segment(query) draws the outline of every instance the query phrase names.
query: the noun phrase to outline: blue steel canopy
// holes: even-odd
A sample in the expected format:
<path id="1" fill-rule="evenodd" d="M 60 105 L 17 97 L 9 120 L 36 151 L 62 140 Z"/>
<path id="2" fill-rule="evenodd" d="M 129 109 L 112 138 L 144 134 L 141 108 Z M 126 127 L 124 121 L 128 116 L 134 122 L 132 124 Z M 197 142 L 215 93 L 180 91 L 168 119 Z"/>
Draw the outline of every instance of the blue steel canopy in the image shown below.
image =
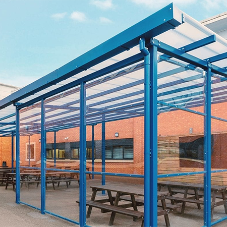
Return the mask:
<path id="1" fill-rule="evenodd" d="M 39 133 L 41 128 L 40 113 L 40 101 L 44 99 L 46 116 L 46 131 L 54 131 L 79 126 L 80 118 L 80 82 L 86 82 L 86 120 L 89 125 L 102 122 L 103 114 L 106 121 L 111 121 L 144 115 L 144 95 L 143 58 L 138 45 L 141 38 L 145 38 L 147 47 L 154 44 L 158 49 L 158 89 L 159 113 L 179 109 L 199 107 L 203 105 L 204 99 L 204 71 L 209 63 L 213 72 L 212 85 L 213 103 L 217 103 L 227 101 L 225 90 L 226 86 L 227 46 L 227 41 L 193 19 L 171 4 L 161 10 L 72 61 L 0 101 L 0 135 L 5 136 L 15 130 L 15 105 L 21 110 L 20 121 L 21 133 Z"/>

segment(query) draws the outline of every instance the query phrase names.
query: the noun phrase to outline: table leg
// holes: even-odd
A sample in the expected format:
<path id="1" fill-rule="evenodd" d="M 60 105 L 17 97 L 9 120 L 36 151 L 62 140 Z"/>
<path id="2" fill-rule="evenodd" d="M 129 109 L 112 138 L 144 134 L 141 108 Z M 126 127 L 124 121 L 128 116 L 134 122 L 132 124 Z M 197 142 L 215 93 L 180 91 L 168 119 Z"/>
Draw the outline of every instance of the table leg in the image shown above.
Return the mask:
<path id="1" fill-rule="evenodd" d="M 166 213 L 165 215 L 164 213 L 165 222 L 167 227 L 171 226 L 170 225 L 169 216 L 168 218 L 168 213 Z M 162 206 L 163 210 L 167 210 L 166 207 L 166 205 L 165 198 L 162 198 L 161 201 Z"/>
<path id="2" fill-rule="evenodd" d="M 223 192 L 220 194 L 222 194 L 222 198 L 224 202 L 224 207 L 226 215 L 227 213 L 227 203 L 225 193 L 225 191 L 221 191 Z"/>
<path id="3" fill-rule="evenodd" d="M 182 205 L 181 213 L 183 214 L 185 209 L 186 203 L 187 202 L 183 202 Z M 184 196 L 184 198 L 187 198 L 188 190 L 189 189 L 185 189 Z"/>
<path id="4" fill-rule="evenodd" d="M 212 199 L 211 210 L 211 219 L 213 219 L 214 208 L 216 197 L 216 191 L 213 191 L 212 195 Z"/>
<path id="5" fill-rule="evenodd" d="M 114 203 L 114 206 L 118 206 L 118 203 L 120 199 L 120 194 L 121 196 L 120 192 L 117 192 Z M 114 220 L 115 218 L 116 212 L 112 212 L 111 215 L 109 223 L 110 226 L 113 225 Z"/>
<path id="6" fill-rule="evenodd" d="M 198 200 L 199 200 L 198 188 L 197 190 L 196 188 L 194 189 L 195 195 L 195 199 Z M 199 204 L 197 204 L 198 209 L 201 209 L 201 205 Z"/>
<path id="7" fill-rule="evenodd" d="M 95 189 L 91 189 L 93 190 L 91 198 L 91 201 L 94 201 L 96 196 L 97 190 Z M 89 206 L 87 212 L 87 218 L 89 218 L 91 214 L 92 208 L 92 206 Z"/>
<path id="8" fill-rule="evenodd" d="M 170 186 L 168 186 L 168 190 L 171 197 L 173 194 L 173 193 Z M 175 201 L 174 203 L 174 200 L 171 200 L 171 204 L 174 205 Z"/>
<path id="9" fill-rule="evenodd" d="M 137 206 L 135 199 L 135 196 L 131 194 L 131 198 L 133 209 L 136 211 L 138 211 Z M 133 221 L 136 221 L 138 219 L 135 217 L 133 217 Z"/>
<path id="10" fill-rule="evenodd" d="M 107 190 L 108 195 L 110 204 L 113 205 L 114 205 L 113 198 L 110 190 Z"/>

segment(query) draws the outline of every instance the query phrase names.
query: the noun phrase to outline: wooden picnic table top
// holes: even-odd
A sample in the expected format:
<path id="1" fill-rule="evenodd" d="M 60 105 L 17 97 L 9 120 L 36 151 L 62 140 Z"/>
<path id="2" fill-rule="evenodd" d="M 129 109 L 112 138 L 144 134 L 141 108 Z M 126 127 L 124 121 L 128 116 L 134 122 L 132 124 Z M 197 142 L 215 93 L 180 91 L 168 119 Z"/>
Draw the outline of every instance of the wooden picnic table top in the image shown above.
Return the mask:
<path id="1" fill-rule="evenodd" d="M 158 182 L 158 185 L 165 186 L 178 187 L 192 189 L 199 189 L 204 190 L 204 184 L 193 183 L 179 182 L 166 181 L 165 181 Z M 214 191 L 221 191 L 226 190 L 227 186 L 211 185 L 211 190 Z"/>
<path id="2" fill-rule="evenodd" d="M 136 186 L 129 187 L 116 185 L 110 185 L 106 184 L 108 185 L 95 185 L 89 186 L 93 189 L 104 190 L 115 192 L 119 192 L 123 194 L 134 195 L 140 196 L 144 196 L 144 191 L 143 187 L 138 185 Z M 160 197 L 168 195 L 168 192 L 162 192 L 158 191 L 158 197 Z"/>

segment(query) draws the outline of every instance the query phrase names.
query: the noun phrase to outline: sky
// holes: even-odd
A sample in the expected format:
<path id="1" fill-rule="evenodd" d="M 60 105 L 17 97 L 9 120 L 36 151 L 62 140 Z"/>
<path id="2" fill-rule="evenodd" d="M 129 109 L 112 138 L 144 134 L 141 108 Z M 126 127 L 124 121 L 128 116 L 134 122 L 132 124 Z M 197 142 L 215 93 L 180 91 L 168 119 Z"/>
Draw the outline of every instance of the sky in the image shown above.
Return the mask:
<path id="1" fill-rule="evenodd" d="M 22 87 L 44 76 L 119 33 L 138 22 L 164 7 L 170 3 L 174 2 L 177 7 L 195 19 L 200 21 L 210 17 L 227 11 L 227 0 L 178 0 L 172 1 L 164 0 L 0 0 L 0 83 Z"/>

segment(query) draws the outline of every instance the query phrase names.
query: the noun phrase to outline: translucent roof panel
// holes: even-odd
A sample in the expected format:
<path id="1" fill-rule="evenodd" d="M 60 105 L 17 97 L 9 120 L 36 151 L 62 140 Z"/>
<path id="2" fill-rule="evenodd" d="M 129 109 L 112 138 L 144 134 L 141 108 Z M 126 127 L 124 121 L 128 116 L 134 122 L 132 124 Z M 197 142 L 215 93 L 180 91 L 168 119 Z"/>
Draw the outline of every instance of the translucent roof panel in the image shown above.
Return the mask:
<path id="1" fill-rule="evenodd" d="M 21 98 L 20 103 L 27 103 L 32 106 L 21 110 L 21 127 L 32 126 L 40 124 L 40 100 L 45 97 L 46 125 L 47 130 L 52 131 L 59 129 L 73 127 L 79 125 L 80 115 L 80 83 L 85 81 L 86 95 L 86 114 L 87 124 L 93 124 L 101 122 L 104 116 L 106 121 L 121 119 L 140 116 L 144 115 L 144 67 L 143 56 L 140 51 L 139 44 L 140 38 L 146 38 L 146 43 L 151 39 L 155 39 L 159 43 L 158 47 L 158 112 L 160 113 L 183 108 L 203 112 L 204 96 L 204 88 L 205 74 L 204 67 L 198 65 L 208 61 L 217 69 L 212 78 L 212 94 L 216 102 L 223 102 L 225 99 L 224 89 L 226 80 L 216 72 L 221 72 L 222 75 L 226 72 L 227 60 L 218 56 L 227 52 L 227 41 L 210 30 L 186 14 L 174 7 L 174 15 L 170 15 L 170 20 L 166 21 L 169 15 L 163 13 L 167 8 L 162 9 L 158 17 L 156 13 L 150 17 L 157 16 L 157 20 L 146 21 L 150 18 L 140 22 L 144 26 L 135 25 L 127 30 L 102 44 L 94 49 L 53 72 L 53 78 L 57 75 L 63 75 L 61 79 L 56 80 L 45 77 L 37 82 L 49 84 L 49 87 L 44 86 L 34 92 L 26 97 Z M 191 59 L 195 59 L 200 63 L 195 65 L 187 63 L 187 60 L 174 53 L 179 53 L 180 50 L 182 57 L 185 51 Z M 2 110 L 5 115 L 15 113 L 15 109 L 9 110 L 8 107 Z M 163 43 L 172 51 L 169 55 L 163 53 Z M 87 63 L 80 67 L 82 60 L 85 62 L 91 59 L 92 64 Z M 128 41 L 123 45 L 118 37 Z M 71 73 L 62 74 L 69 69 L 73 69 Z M 112 47 L 111 55 L 107 50 Z M 99 51 L 103 54 L 96 58 Z"/>

